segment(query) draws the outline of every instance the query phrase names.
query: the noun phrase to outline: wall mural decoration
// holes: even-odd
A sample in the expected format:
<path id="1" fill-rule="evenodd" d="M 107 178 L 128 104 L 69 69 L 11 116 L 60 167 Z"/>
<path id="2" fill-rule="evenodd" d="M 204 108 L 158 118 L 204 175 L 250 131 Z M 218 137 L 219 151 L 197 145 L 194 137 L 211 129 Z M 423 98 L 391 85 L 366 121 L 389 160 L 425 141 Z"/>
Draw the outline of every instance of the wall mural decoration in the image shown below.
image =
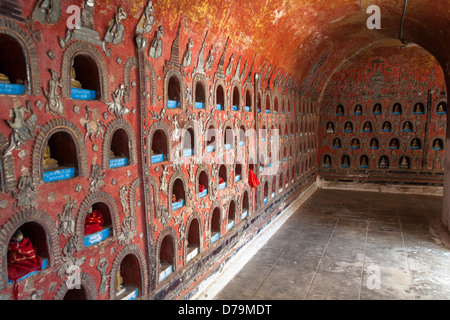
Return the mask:
<path id="1" fill-rule="evenodd" d="M 434 178 L 430 179 L 430 183 L 441 184 L 443 170 L 442 159 L 444 146 L 434 142 L 437 137 L 445 135 L 445 126 L 439 126 L 445 114 L 436 112 L 440 99 L 446 100 L 442 75 L 437 73 L 438 66 L 428 69 L 413 68 L 391 65 L 386 59 L 376 58 L 366 62 L 366 67 L 346 69 L 339 71 L 332 77 L 324 96 L 326 102 L 322 108 L 321 131 L 321 152 L 328 155 L 322 159 L 322 169 L 324 176 L 333 179 L 338 176 L 359 177 L 362 169 L 368 172 L 383 170 L 386 180 L 405 181 L 412 183 L 420 183 L 428 179 L 419 173 L 433 172 Z M 362 159 L 358 162 L 346 161 L 346 166 L 341 166 L 343 157 L 347 152 L 352 159 Z M 402 170 L 417 173 L 417 175 L 402 175 Z M 393 171 L 390 178 L 386 173 L 386 169 Z M 349 138 L 348 134 L 353 134 L 359 138 Z M 365 175 L 362 179 L 371 180 Z"/>

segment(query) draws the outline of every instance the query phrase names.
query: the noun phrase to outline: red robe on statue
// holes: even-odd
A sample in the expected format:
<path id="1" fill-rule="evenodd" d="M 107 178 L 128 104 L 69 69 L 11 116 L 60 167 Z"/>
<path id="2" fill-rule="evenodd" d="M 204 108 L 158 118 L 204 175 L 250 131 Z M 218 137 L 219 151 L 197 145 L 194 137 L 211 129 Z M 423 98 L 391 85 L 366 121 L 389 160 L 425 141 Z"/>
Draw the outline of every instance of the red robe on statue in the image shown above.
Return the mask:
<path id="1" fill-rule="evenodd" d="M 10 280 L 14 282 L 14 296 L 17 301 L 18 295 L 18 291 L 17 280 L 32 272 L 42 270 L 42 259 L 37 255 L 36 251 L 31 242 L 29 238 L 24 237 L 21 242 L 17 242 L 11 241 L 8 247 L 7 259 L 8 265 L 8 275 Z"/>
<path id="2" fill-rule="evenodd" d="M 87 235 L 95 233 L 101 231 L 103 228 L 104 222 L 101 211 L 97 210 L 93 210 L 91 214 L 86 215 L 85 225 L 85 229 L 84 231 L 85 235 Z"/>
<path id="3" fill-rule="evenodd" d="M 257 188 L 260 183 L 260 182 L 257 178 L 256 174 L 251 170 L 249 170 L 249 185 L 254 188 Z"/>

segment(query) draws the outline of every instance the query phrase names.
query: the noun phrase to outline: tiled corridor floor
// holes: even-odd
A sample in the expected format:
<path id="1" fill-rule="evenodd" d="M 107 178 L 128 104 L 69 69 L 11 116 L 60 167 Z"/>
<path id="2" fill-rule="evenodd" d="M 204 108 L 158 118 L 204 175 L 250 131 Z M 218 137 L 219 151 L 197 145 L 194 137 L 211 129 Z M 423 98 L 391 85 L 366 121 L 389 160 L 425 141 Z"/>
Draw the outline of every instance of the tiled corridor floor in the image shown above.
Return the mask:
<path id="1" fill-rule="evenodd" d="M 282 227 L 215 298 L 219 300 L 268 300 L 359 299 L 363 300 L 374 299 L 450 299 L 450 237 L 441 222 L 442 197 L 332 190 L 322 190 L 317 191 Z"/>

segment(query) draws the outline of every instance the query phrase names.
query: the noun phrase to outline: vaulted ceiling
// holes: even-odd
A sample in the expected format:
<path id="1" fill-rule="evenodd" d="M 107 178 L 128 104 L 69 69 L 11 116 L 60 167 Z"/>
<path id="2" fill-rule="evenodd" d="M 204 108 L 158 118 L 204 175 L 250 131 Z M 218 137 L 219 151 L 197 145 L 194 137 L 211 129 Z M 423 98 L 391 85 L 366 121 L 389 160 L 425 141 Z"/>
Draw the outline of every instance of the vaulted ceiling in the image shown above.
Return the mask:
<path id="1" fill-rule="evenodd" d="M 376 43 L 388 39 L 399 39 L 404 11 L 403 38 L 409 42 L 418 44 L 435 56 L 445 70 L 450 57 L 450 9 L 446 0 L 429 1 L 423 0 L 251 0 L 242 1 L 224 0 L 200 1 L 196 0 L 163 0 L 157 2 L 160 10 L 169 12 L 169 23 L 175 27 L 180 15 L 188 19 L 192 28 L 207 28 L 216 34 L 222 34 L 259 53 L 263 53 L 273 63 L 296 75 L 305 87 L 313 85 L 320 91 L 331 74 L 346 60 Z M 366 11 L 370 5 L 377 5 L 381 10 L 381 30 L 368 30 L 366 23 L 371 14 Z M 135 1 L 135 7 L 141 7 L 146 0 Z M 318 79 L 319 69 L 326 70 L 322 78 Z M 395 46 L 400 46 L 402 42 L 389 42 Z"/>

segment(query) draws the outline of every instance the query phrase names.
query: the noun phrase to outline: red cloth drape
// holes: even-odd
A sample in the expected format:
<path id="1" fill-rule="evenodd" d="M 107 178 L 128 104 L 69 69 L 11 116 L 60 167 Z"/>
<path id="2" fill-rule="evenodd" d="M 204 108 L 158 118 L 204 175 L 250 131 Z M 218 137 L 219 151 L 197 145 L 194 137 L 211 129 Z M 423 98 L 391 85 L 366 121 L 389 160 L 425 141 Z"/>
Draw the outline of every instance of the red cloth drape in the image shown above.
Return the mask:
<path id="1" fill-rule="evenodd" d="M 11 242 L 8 246 L 7 260 L 8 264 L 8 275 L 10 280 L 14 282 L 14 296 L 17 301 L 18 295 L 18 289 L 17 280 L 32 272 L 42 270 L 42 259 L 37 255 L 36 251 L 31 242 L 29 238 L 24 238 L 20 243 L 16 242 Z"/>
<path id="2" fill-rule="evenodd" d="M 199 191 L 200 193 L 204 191 L 205 190 L 205 186 L 204 186 L 201 184 L 199 184 Z"/>
<path id="3" fill-rule="evenodd" d="M 249 170 L 249 185 L 254 188 L 257 188 L 260 183 L 260 182 L 257 178 L 256 174 L 251 170 Z"/>
<path id="4" fill-rule="evenodd" d="M 92 213 L 87 215 L 85 222 L 85 232 L 84 230 L 85 235 L 86 235 L 98 232 L 102 230 L 104 223 L 104 222 L 101 211 L 99 210 L 93 210 Z"/>

